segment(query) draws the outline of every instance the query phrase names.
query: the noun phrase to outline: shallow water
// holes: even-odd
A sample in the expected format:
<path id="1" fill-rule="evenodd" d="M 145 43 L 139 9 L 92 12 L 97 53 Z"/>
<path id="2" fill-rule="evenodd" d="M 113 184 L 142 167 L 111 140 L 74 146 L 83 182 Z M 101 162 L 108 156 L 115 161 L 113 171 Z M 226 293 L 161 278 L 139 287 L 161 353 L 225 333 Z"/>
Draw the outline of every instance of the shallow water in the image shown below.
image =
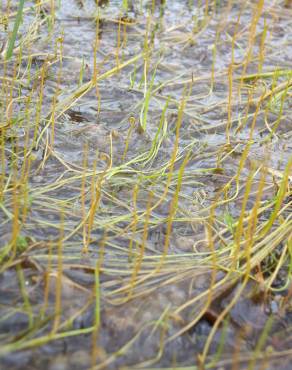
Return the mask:
<path id="1" fill-rule="evenodd" d="M 54 27 L 50 18 L 52 1 L 45 1 L 39 9 L 34 2 L 25 1 L 26 10 L 17 43 L 23 42 L 22 50 L 6 66 L 2 58 L 1 120 L 15 119 L 16 123 L 5 130 L 5 147 L 1 167 L 6 186 L 0 212 L 2 251 L 13 239 L 13 214 L 16 205 L 20 210 L 18 246 L 14 258 L 1 257 L 0 292 L 0 311 L 1 369 L 49 369 L 126 368 L 140 368 L 197 366 L 209 335 L 217 319 L 239 291 L 240 296 L 216 331 L 210 345 L 207 364 L 212 368 L 224 369 L 245 368 L 289 369 L 291 358 L 291 302 L 291 287 L 286 286 L 289 258 L 285 260 L 274 282 L 275 291 L 262 292 L 260 272 L 254 272 L 246 287 L 237 276 L 233 283 L 213 295 L 209 308 L 203 313 L 212 279 L 223 282 L 230 265 L 230 253 L 225 249 L 232 237 L 227 216 L 233 220 L 240 216 L 248 176 L 263 163 L 268 167 L 262 199 L 268 202 L 275 196 L 291 154 L 291 89 L 280 90 L 284 95 L 265 100 L 257 112 L 257 102 L 268 88 L 291 81 L 292 49 L 292 9 L 282 1 L 266 1 L 258 19 L 255 1 L 229 1 L 211 2 L 208 12 L 202 2 L 170 0 L 158 2 L 145 1 L 129 2 L 129 12 L 124 10 L 120 1 L 98 2 L 91 0 L 73 1 L 61 0 L 55 7 Z M 214 209 L 215 219 L 209 231 L 210 212 L 223 187 L 236 175 L 249 139 L 250 143 L 248 155 L 239 176 L 239 189 L 232 180 L 224 195 L 233 200 Z M 117 67 L 121 68 L 110 77 L 101 78 L 95 86 L 63 108 L 61 103 L 91 79 L 96 67 L 98 77 Z M 21 174 L 27 147 L 30 155 L 29 169 L 24 190 L 11 191 Z M 255 202 L 261 171 L 255 177 L 246 209 L 251 210 Z M 245 79 L 238 94 L 241 76 L 258 73 L 260 69 L 274 76 Z M 175 216 L 171 228 L 168 223 L 178 185 L 180 189 Z M 266 329 L 269 334 L 264 338 L 260 360 L 253 365 L 253 357 Z M 278 259 L 289 235 L 284 235 L 272 252 Z M 146 120 L 143 115 L 145 89 L 152 89 Z M 95 334 L 96 314 L 96 289 L 100 298 L 100 324 Z M 217 261 L 213 261 L 207 232 L 213 232 Z M 97 198 L 92 226 L 83 221 Z M 142 54 L 145 47 L 145 33 L 151 53 L 146 64 Z M 185 104 L 179 134 L 176 138 L 180 104 Z M 187 152 L 189 157 L 180 186 L 179 174 Z M 16 98 L 10 118 L 6 110 L 11 95 Z M 261 263 L 262 269 L 276 267 L 267 257 Z M 176 156 L 172 177 L 168 175 L 173 152 Z M 52 333 L 52 337 L 38 343 L 29 341 Z M 233 57 L 232 94 L 228 72 Z M 38 144 L 31 147 L 37 123 Z M 260 217 L 264 222 L 272 211 L 269 207 Z M 123 63 L 140 54 L 136 61 L 123 68 Z M 289 208 L 283 211 L 282 220 L 290 220 Z M 9 13 L 17 10 L 16 2 L 11 0 Z M 3 14 L 8 12 L 7 3 L 3 0 L 1 4 Z M 0 37 L 3 42 L 8 38 L 3 27 Z M 83 250 L 90 229 L 88 252 Z M 95 273 L 97 262 L 100 266 L 97 285 Z M 228 146 L 225 126 L 230 123 Z M 264 31 L 264 58 L 260 54 Z M 11 85 L 13 75 L 22 83 Z M 253 39 L 251 22 L 257 22 Z M 61 312 L 56 313 L 58 298 L 61 303 Z M 55 336 L 69 330 L 73 335 Z M 14 20 L 10 17 L 8 30 L 12 29 Z M 100 19 L 98 32 L 95 20 L 98 14 Z M 147 69 L 147 87 L 142 79 Z M 34 20 L 36 29 L 29 28 Z M 76 332 L 88 328 L 88 333 Z M 166 103 L 165 118 L 161 120 Z M 155 209 L 148 211 L 157 202 Z"/>

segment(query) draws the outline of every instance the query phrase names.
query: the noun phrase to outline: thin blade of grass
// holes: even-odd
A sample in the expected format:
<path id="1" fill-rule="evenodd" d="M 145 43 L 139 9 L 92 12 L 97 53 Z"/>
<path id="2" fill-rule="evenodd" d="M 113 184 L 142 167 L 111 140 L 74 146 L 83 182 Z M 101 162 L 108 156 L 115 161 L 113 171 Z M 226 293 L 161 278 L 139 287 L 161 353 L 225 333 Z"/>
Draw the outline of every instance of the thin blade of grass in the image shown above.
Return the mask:
<path id="1" fill-rule="evenodd" d="M 20 0 L 19 3 L 18 9 L 14 25 L 12 33 L 9 41 L 7 50 L 6 55 L 6 60 L 9 60 L 12 56 L 18 30 L 22 19 L 23 10 L 24 4 L 24 0 Z"/>

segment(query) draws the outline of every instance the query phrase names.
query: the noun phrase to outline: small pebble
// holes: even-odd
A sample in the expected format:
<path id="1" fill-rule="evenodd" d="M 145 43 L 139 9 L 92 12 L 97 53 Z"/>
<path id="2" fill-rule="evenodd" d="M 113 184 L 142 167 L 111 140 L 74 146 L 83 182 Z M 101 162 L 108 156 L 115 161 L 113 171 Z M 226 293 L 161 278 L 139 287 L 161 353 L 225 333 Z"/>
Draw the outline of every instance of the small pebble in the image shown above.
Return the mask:
<path id="1" fill-rule="evenodd" d="M 90 364 L 91 357 L 90 354 L 83 350 L 78 350 L 80 351 L 77 351 L 70 356 L 70 364 L 77 366 L 77 364 L 80 369 L 83 368 L 88 367 Z"/>
<path id="2" fill-rule="evenodd" d="M 43 179 L 43 177 L 39 175 L 35 175 L 37 176 L 33 176 L 32 180 L 37 183 L 42 181 Z"/>
<path id="3" fill-rule="evenodd" d="M 271 303 L 270 308 L 271 313 L 275 314 L 278 313 L 279 307 L 278 309 L 278 304 L 277 302 L 273 300 Z"/>
<path id="4" fill-rule="evenodd" d="M 56 358 L 52 359 L 52 360 L 49 366 L 48 370 L 65 370 L 69 369 L 68 362 L 67 358 L 64 356 L 57 356 Z"/>

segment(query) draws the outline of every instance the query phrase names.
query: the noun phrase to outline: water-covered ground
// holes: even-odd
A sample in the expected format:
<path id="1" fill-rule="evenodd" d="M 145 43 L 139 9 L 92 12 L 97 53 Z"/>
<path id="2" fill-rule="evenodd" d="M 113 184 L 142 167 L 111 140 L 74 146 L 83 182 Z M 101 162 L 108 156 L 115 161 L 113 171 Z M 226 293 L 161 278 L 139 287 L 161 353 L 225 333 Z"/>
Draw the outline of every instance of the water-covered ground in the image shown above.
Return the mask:
<path id="1" fill-rule="evenodd" d="M 49 1 L 25 1 L 23 17 L 11 60 L 5 58 L 18 7 L 18 1 L 1 1 L 0 68 L 1 197 L 0 202 L 0 369 L 136 369 L 141 368 L 292 369 L 291 242 L 291 158 L 292 14 L 291 1 L 192 1 L 186 0 L 136 1 L 53 0 Z"/>

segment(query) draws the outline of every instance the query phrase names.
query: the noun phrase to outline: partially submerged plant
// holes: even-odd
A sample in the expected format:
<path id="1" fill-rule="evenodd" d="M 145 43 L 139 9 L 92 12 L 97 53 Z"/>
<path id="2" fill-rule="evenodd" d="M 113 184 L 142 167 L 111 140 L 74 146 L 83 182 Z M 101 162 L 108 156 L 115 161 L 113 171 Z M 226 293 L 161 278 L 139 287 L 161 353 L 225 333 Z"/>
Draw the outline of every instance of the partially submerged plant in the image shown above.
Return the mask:
<path id="1" fill-rule="evenodd" d="M 16 12 L 3 15 L 13 27 L 0 66 L 0 197 L 1 229 L 0 270 L 6 304 L 1 303 L 2 323 L 8 321 L 19 312 L 26 318 L 25 327 L 16 332 L 0 333 L 2 357 L 21 350 L 35 349 L 59 340 L 84 342 L 91 355 L 89 366 L 94 370 L 114 366 L 156 367 L 166 362 L 180 368 L 197 356 L 197 368 L 229 366 L 236 368 L 241 360 L 250 370 L 258 365 L 257 361 L 270 356 L 265 347 L 270 344 L 271 328 L 276 316 L 272 315 L 264 323 L 251 351 L 243 354 L 241 346 L 248 338 L 248 332 L 242 323 L 235 323 L 231 313 L 244 299 L 253 304 L 246 291 L 251 285 L 262 293 L 265 309 L 274 293 L 284 294 L 282 310 L 288 305 L 292 266 L 291 237 L 291 156 L 287 149 L 291 130 L 289 126 L 289 99 L 291 95 L 291 71 L 273 50 L 272 22 L 263 1 L 235 3 L 230 0 L 226 2 L 211 1 L 181 4 L 177 14 L 172 11 L 172 2 L 163 1 L 139 2 L 134 9 L 135 19 L 130 19 L 131 1 L 122 1 L 116 9 L 113 2 L 98 1 L 94 12 L 86 14 L 87 2 L 73 4 L 65 28 L 61 30 L 62 1 L 42 1 L 29 8 L 19 1 Z M 200 350 L 184 352 L 184 348 L 194 348 L 198 326 L 203 320 L 208 321 L 210 331 L 201 337 Z M 226 358 L 225 343 L 230 332 L 236 338 L 233 358 Z M 272 15 L 285 14 L 276 4 L 269 4 Z M 70 25 L 86 29 L 76 40 Z M 273 31 L 275 39 L 288 47 L 288 40 Z M 24 20 L 20 42 L 16 47 L 21 20 Z M 274 349 L 273 356 L 291 356 Z M 28 27 L 25 16 L 34 21 Z M 270 65 L 275 57 L 279 65 Z M 218 312 L 213 312 L 213 305 L 218 305 Z M 279 277 L 284 270 L 284 283 Z M 165 358 L 173 351 L 173 359 Z"/>

